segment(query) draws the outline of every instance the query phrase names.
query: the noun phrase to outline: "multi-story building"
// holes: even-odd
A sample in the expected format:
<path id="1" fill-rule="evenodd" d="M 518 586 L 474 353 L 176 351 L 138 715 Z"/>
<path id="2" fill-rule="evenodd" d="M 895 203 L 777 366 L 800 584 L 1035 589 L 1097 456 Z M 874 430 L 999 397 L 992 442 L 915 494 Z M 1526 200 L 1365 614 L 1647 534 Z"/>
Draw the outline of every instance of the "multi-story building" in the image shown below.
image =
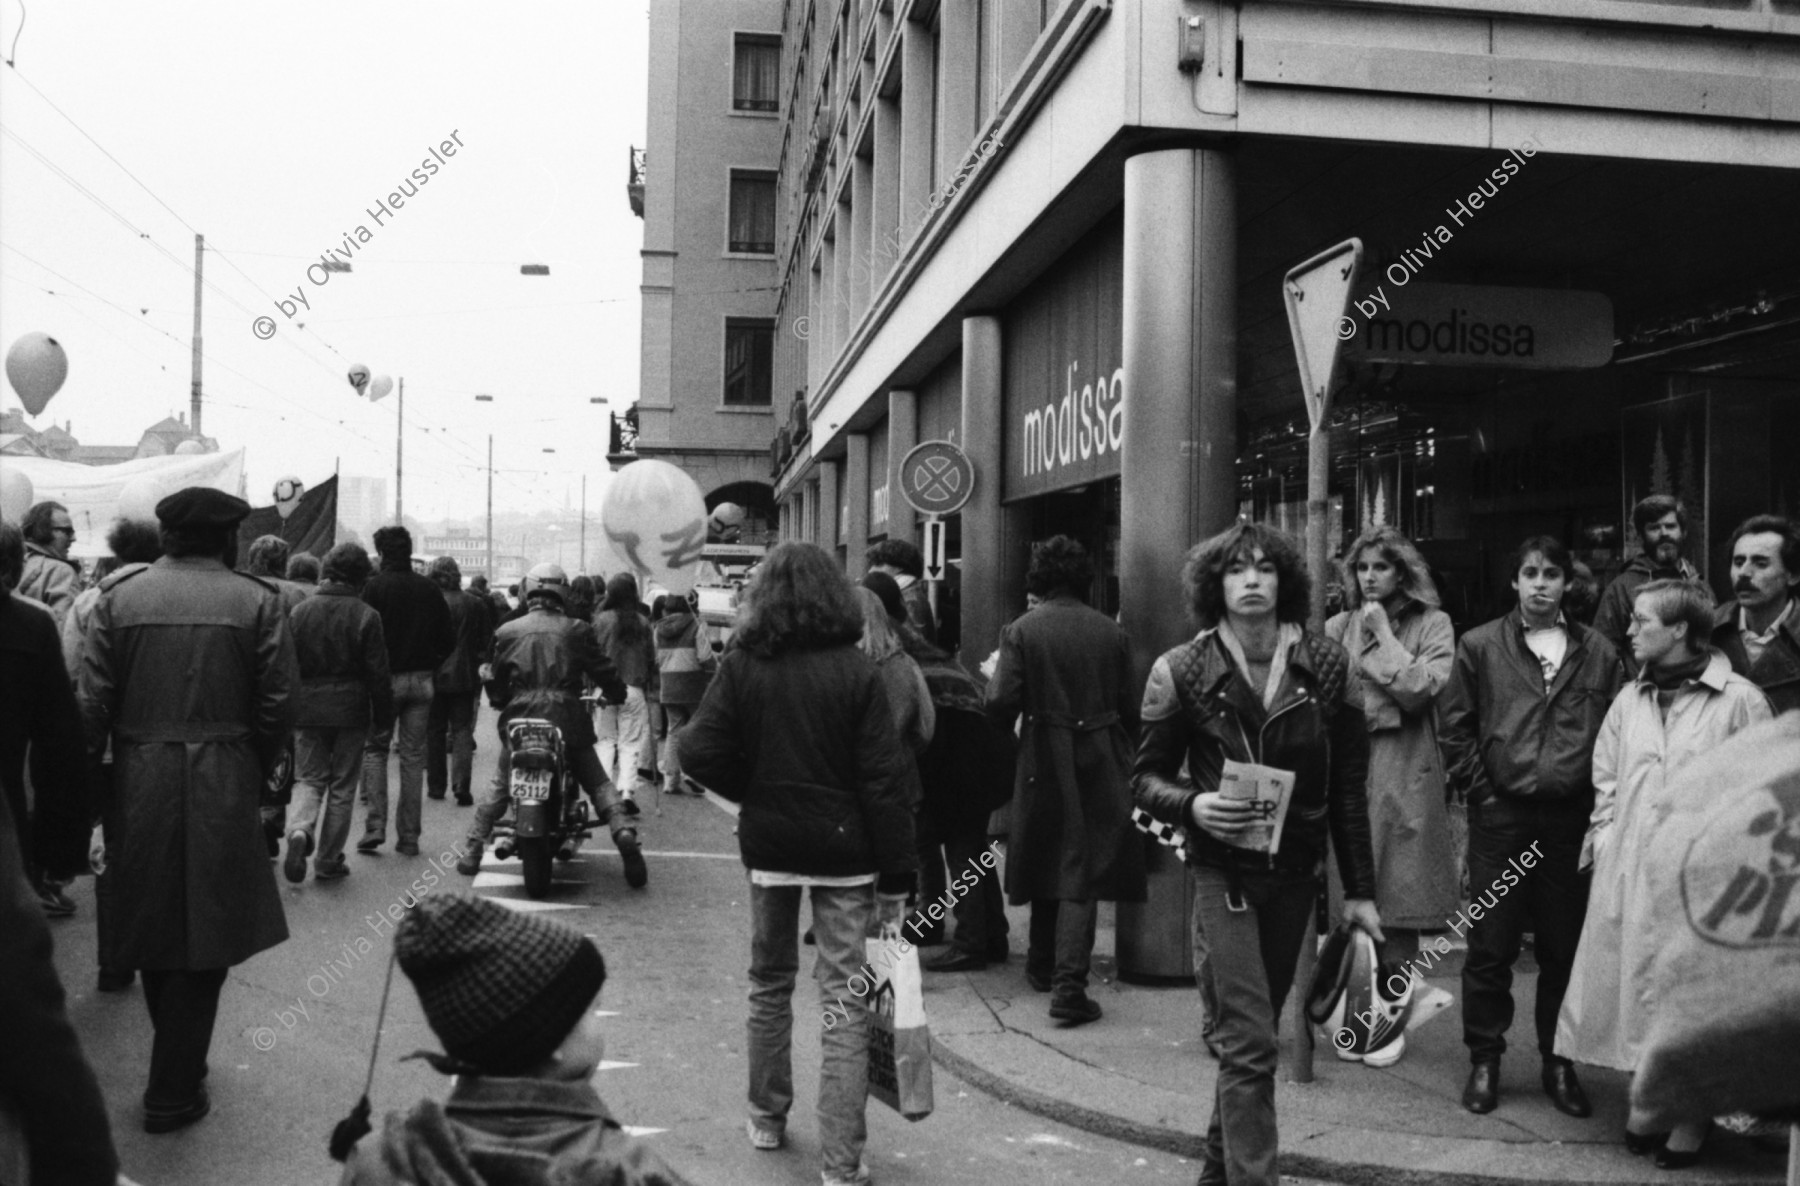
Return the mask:
<path id="1" fill-rule="evenodd" d="M 634 456 L 672 461 L 696 479 L 710 507 L 729 500 L 750 510 L 753 530 L 773 518 L 768 447 L 775 420 L 788 413 L 794 392 L 774 389 L 772 364 L 776 335 L 776 164 L 783 119 L 779 89 L 782 4 L 777 0 L 664 0 L 651 6 L 648 144 L 633 160 L 630 204 L 644 218 L 642 350 Z"/>
<path id="2" fill-rule="evenodd" d="M 372 547 L 373 530 L 392 521 L 392 514 L 386 497 L 387 481 L 385 477 L 372 477 L 346 474 L 340 476 L 338 520 L 362 539 L 367 547 Z"/>

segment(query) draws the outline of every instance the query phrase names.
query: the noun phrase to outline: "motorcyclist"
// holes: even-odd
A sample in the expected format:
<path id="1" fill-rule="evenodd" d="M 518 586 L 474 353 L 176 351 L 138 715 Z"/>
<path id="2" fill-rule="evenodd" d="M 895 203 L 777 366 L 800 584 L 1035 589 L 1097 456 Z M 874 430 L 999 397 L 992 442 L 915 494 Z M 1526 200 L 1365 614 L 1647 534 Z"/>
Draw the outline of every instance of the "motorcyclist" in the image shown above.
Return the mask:
<path id="1" fill-rule="evenodd" d="M 525 581 L 526 615 L 501 626 L 494 635 L 494 662 L 484 676 L 491 705 L 500 710 L 499 727 L 501 751 L 497 776 L 476 809 L 457 871 L 470 877 L 479 872 L 486 841 L 510 802 L 510 752 L 507 745 L 507 726 L 513 718 L 528 716 L 548 719 L 560 729 L 570 770 L 593 803 L 597 821 L 608 823 L 624 864 L 626 882 L 635 889 L 646 885 L 647 872 L 635 829 L 618 809 L 616 789 L 599 764 L 592 721 L 581 700 L 584 676 L 610 701 L 623 702 L 627 689 L 600 647 L 590 623 L 566 616 L 569 587 L 565 571 L 556 564 L 542 564 L 532 568 Z"/>

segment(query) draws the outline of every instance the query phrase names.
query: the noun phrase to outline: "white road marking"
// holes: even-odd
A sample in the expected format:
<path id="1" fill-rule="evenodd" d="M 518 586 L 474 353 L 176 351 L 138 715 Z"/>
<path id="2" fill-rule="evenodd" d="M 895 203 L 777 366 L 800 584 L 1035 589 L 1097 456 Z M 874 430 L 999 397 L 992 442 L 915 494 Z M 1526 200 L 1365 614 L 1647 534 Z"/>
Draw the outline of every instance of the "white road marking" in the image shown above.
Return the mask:
<path id="1" fill-rule="evenodd" d="M 483 895 L 485 899 L 506 908 L 522 913 L 593 908 L 600 904 L 557 903 L 526 899 L 512 899 Z"/>
<path id="2" fill-rule="evenodd" d="M 656 851 L 645 849 L 642 854 L 647 858 L 660 858 L 665 857 L 742 861 L 741 855 L 736 853 L 716 853 L 681 851 Z M 595 850 L 601 855 L 617 857 L 618 853 L 602 850 Z"/>
<path id="3" fill-rule="evenodd" d="M 626 1135 L 633 1137 L 641 1137 L 658 1134 L 669 1131 L 663 1128 L 656 1128 L 622 1125 L 622 1129 Z"/>
<path id="4" fill-rule="evenodd" d="M 603 1059 L 597 1066 L 598 1071 L 635 1068 L 641 1065 L 636 1063 Z"/>
<path id="5" fill-rule="evenodd" d="M 516 888 L 523 886 L 524 880 L 523 875 L 504 873 L 488 873 L 484 872 L 477 875 L 472 882 L 472 889 Z M 552 883 L 562 885 L 579 885 L 586 884 L 578 879 L 553 877 Z"/>

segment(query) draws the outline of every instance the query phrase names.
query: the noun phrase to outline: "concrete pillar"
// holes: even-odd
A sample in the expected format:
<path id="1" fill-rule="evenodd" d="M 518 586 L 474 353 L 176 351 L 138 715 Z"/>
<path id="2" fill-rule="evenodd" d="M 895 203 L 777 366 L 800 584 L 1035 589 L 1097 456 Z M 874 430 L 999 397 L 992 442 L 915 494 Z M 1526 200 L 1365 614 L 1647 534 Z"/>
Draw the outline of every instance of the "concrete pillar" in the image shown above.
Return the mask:
<path id="1" fill-rule="evenodd" d="M 1156 657 L 1192 633 L 1179 583 L 1184 554 L 1193 544 L 1231 525 L 1236 516 L 1236 266 L 1235 161 L 1228 152 L 1186 148 L 1143 153 L 1126 161 L 1123 287 L 1123 360 L 1127 387 L 1123 417 L 1120 571 L 1122 621 L 1132 637 L 1136 678 L 1145 679 Z"/>
<path id="2" fill-rule="evenodd" d="M 941 189 L 954 177 L 973 145 L 977 119 L 978 83 L 980 63 L 977 52 L 980 36 L 980 6 L 970 3 L 947 3 L 940 7 L 938 112 L 941 136 L 937 149 L 936 185 Z"/>
<path id="3" fill-rule="evenodd" d="M 895 99 L 877 96 L 874 120 L 874 147 L 870 242 L 871 292 L 877 291 L 897 261 L 900 243 L 900 209 L 902 142 L 901 104 Z"/>
<path id="4" fill-rule="evenodd" d="M 835 459 L 820 462 L 817 487 L 818 523 L 818 537 L 816 542 L 828 551 L 832 551 L 840 544 L 839 529 L 841 509 L 841 478 L 842 463 Z"/>
<path id="5" fill-rule="evenodd" d="M 799 520 L 796 538 L 806 542 L 815 542 L 816 532 L 815 526 L 817 485 L 815 480 L 808 479 L 801 483 L 797 501 L 799 508 Z"/>
<path id="6" fill-rule="evenodd" d="M 842 496 L 848 504 L 847 526 L 844 540 L 846 572 L 854 579 L 860 579 L 866 566 L 865 559 L 870 529 L 869 502 L 870 491 L 869 452 L 869 438 L 867 433 L 848 433 L 846 437 L 846 456 L 844 466 Z"/>
<path id="7" fill-rule="evenodd" d="M 897 238 L 902 245 L 910 240 L 927 210 L 932 187 L 932 153 L 934 98 L 936 86 L 933 53 L 933 34 L 924 24 L 909 20 L 903 29 L 902 60 L 900 185 Z"/>
<path id="8" fill-rule="evenodd" d="M 834 207 L 833 217 L 835 221 L 834 277 L 832 288 L 830 321 L 831 329 L 828 341 L 828 356 L 825 363 L 827 371 L 848 340 L 852 322 L 851 296 L 852 292 L 851 273 L 856 257 L 849 209 L 841 203 Z"/>
<path id="9" fill-rule="evenodd" d="M 854 158 L 852 166 L 850 223 L 852 231 L 852 256 L 849 299 L 851 305 L 849 323 L 854 328 L 869 307 L 876 265 L 872 248 L 873 216 L 872 162 L 859 156 Z"/>
<path id="10" fill-rule="evenodd" d="M 1001 626 L 1023 611 L 1024 566 L 1028 559 L 1025 514 L 1003 507 L 1002 327 L 998 317 L 980 316 L 963 319 L 961 445 L 973 464 L 976 478 L 972 495 L 961 511 L 961 546 L 962 662 L 973 671 L 997 647 Z"/>
<path id="11" fill-rule="evenodd" d="M 916 392 L 904 390 L 890 390 L 888 404 L 888 445 L 886 481 L 888 492 L 887 536 L 917 542 L 916 513 L 901 493 L 900 476 L 902 459 L 918 442 Z"/>

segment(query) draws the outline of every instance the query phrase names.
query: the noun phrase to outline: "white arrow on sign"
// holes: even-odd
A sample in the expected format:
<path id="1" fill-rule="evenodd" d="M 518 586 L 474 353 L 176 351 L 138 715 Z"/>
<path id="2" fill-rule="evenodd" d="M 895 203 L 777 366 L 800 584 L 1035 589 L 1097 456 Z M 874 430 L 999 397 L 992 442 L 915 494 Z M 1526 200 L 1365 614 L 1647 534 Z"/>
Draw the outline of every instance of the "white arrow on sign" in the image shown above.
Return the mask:
<path id="1" fill-rule="evenodd" d="M 1351 238 L 1314 256 L 1289 271 L 1284 278 L 1283 293 L 1311 426 L 1317 431 L 1328 411 L 1332 382 L 1343 343 L 1355 334 L 1355 322 L 1347 317 L 1353 280 L 1360 266 L 1363 248 L 1360 239 Z M 1348 335 L 1341 331 L 1346 324 L 1352 330 Z"/>
<path id="2" fill-rule="evenodd" d="M 943 581 L 946 575 L 946 551 L 945 520 L 933 516 L 924 522 L 924 578 L 929 582 Z"/>

